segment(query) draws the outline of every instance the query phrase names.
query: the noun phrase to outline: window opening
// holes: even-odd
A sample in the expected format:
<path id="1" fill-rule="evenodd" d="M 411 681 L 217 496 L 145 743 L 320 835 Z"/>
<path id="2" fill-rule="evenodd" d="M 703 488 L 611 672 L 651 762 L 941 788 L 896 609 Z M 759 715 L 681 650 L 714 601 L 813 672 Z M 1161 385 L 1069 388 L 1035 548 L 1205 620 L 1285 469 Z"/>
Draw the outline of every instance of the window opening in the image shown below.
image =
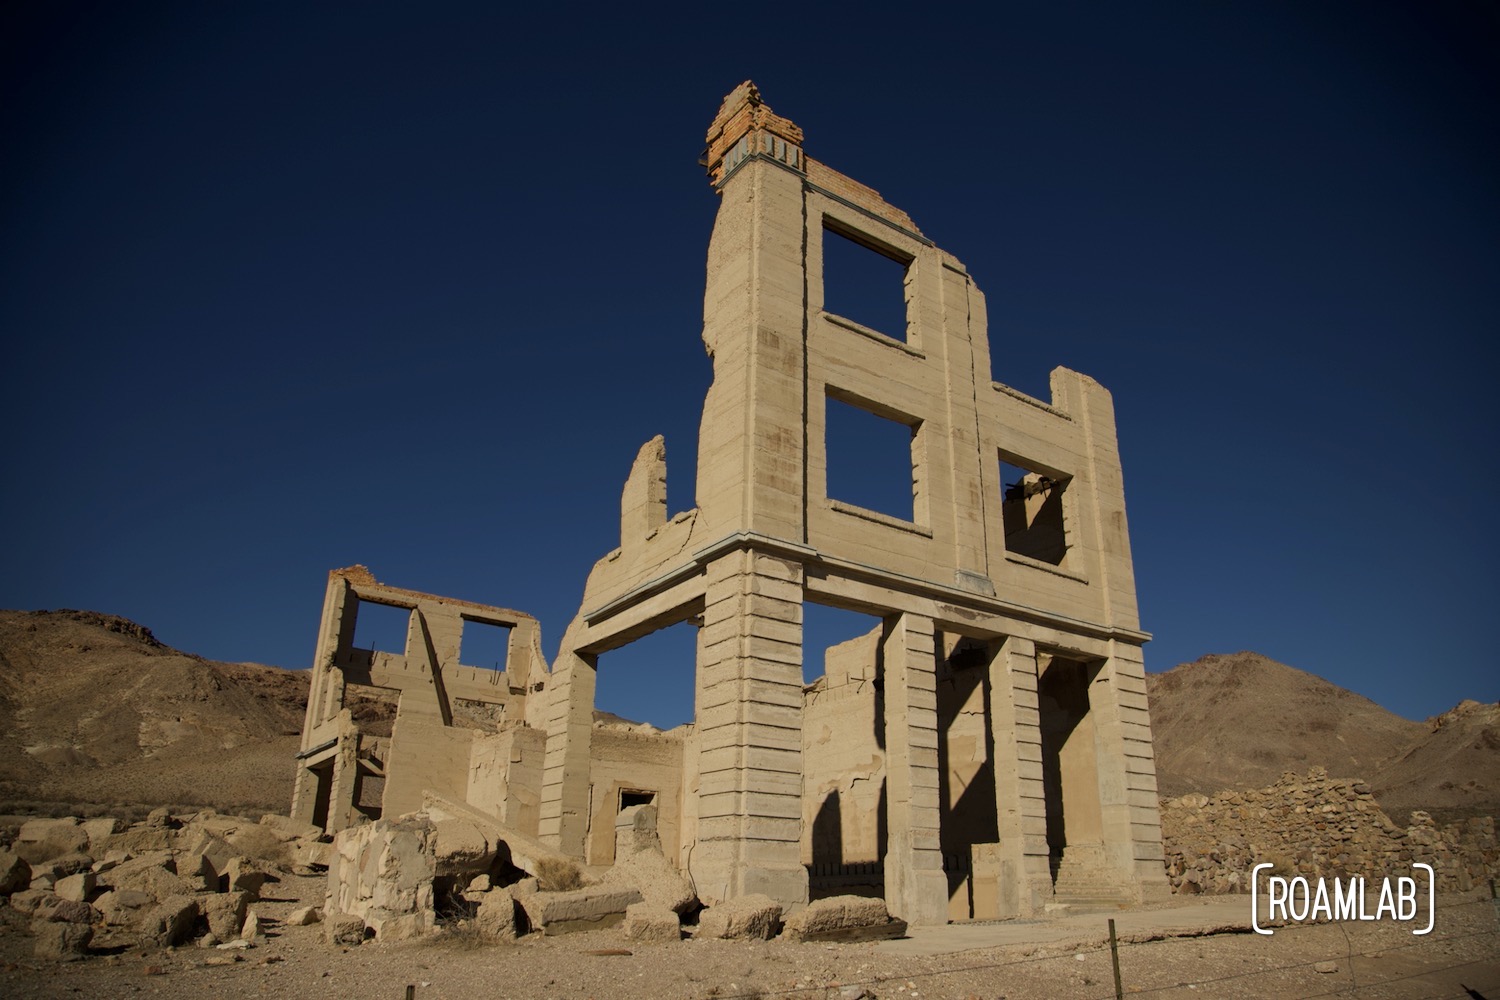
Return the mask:
<path id="1" fill-rule="evenodd" d="M 1065 529 L 1064 494 L 1070 481 L 1069 477 L 1036 471 L 1003 456 L 999 466 L 1002 488 L 1002 516 L 1005 548 L 1009 552 L 1053 565 L 1063 565 L 1068 547 Z"/>
<path id="2" fill-rule="evenodd" d="M 896 339 L 906 341 L 908 328 L 905 283 L 908 264 L 868 245 L 837 229 L 825 225 L 823 244 L 824 310 Z"/>

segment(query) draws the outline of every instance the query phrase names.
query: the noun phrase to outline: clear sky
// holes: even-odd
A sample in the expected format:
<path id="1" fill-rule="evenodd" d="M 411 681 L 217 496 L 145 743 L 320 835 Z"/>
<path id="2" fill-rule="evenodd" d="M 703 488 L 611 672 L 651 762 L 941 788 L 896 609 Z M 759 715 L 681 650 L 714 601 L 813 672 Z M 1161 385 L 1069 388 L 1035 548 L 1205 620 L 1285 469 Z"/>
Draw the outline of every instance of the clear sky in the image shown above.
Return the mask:
<path id="1" fill-rule="evenodd" d="M 1207 653 L 1253 649 L 1346 686 L 1412 718 L 1500 695 L 1491 631 L 1497 602 L 1495 337 L 1500 331 L 1500 26 L 1493 3 L 1271 2 L 927 5 L 693 4 L 667 11 L 647 5 L 22 2 L 0 14 L 0 400 L 6 433 L 0 509 L 0 607 L 88 608 L 132 617 L 175 646 L 218 659 L 309 665 L 327 570 L 361 561 L 389 584 L 526 610 L 541 618 L 548 657 L 578 605 L 589 566 L 617 543 L 619 489 L 641 442 L 666 434 L 671 510 L 692 506 L 698 414 L 711 369 L 700 342 L 704 258 L 717 201 L 696 161 L 722 95 L 752 77 L 772 107 L 805 128 L 807 154 L 877 189 L 968 267 L 987 296 L 995 379 L 1040 396 L 1059 363 L 1094 376 L 1115 394 L 1148 667 L 1159 671 Z M 690 714 L 691 642 L 672 632 L 601 662 L 600 707 L 667 724 Z M 814 611 L 813 635 L 844 639 L 856 625 Z"/>

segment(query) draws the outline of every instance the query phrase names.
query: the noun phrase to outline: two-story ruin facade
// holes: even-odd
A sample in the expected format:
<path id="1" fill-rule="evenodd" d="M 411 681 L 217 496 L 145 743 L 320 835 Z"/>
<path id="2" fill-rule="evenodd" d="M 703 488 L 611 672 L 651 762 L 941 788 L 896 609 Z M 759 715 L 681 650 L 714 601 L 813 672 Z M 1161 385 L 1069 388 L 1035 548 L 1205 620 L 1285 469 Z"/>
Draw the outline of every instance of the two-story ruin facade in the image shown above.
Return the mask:
<path id="1" fill-rule="evenodd" d="M 705 163 L 720 204 L 708 252 L 703 339 L 714 366 L 699 433 L 696 508 L 668 516 L 664 442 L 642 446 L 622 491 L 620 545 L 592 567 L 580 609 L 549 666 L 530 616 L 382 586 L 360 568 L 331 574 L 299 767 L 294 815 L 330 828 L 415 807 L 425 786 L 466 802 L 584 862 L 609 863 L 614 813 L 647 797 L 657 805 L 664 847 L 707 902 L 762 892 L 793 908 L 818 895 L 851 891 L 883 894 L 890 912 L 913 923 L 1030 914 L 1054 898 L 1102 897 L 1134 902 L 1166 890 L 1138 615 L 1112 397 L 1091 378 L 1059 367 L 1051 373 L 1051 400 L 1035 399 L 992 380 L 984 297 L 965 268 L 874 191 L 806 156 L 800 128 L 772 112 L 749 82 L 730 92 L 709 129 Z M 667 732 L 595 722 L 597 658 L 646 634 L 685 621 L 697 626 L 694 723 Z M 832 407 L 852 407 L 908 429 L 912 491 L 909 517 L 868 510 L 829 495 L 826 424 Z M 888 259 L 905 295 L 905 328 L 874 329 L 840 315 L 825 301 L 824 252 L 836 240 Z M 806 686 L 802 620 L 808 602 L 876 616 L 873 632 L 827 651 L 825 676 Z M 371 653 L 351 646 L 360 603 L 392 604 L 411 613 L 405 653 Z M 460 662 L 464 621 L 500 623 L 512 630 L 505 672 L 481 671 Z M 400 700 L 388 735 L 360 727 L 348 695 L 369 688 Z"/>

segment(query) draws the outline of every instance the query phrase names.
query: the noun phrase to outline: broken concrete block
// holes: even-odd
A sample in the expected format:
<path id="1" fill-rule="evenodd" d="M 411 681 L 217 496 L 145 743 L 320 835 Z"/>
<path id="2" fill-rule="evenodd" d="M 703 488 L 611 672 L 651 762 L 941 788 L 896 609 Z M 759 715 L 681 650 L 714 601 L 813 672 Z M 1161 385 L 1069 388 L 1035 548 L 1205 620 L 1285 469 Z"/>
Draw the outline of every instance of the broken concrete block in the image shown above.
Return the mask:
<path id="1" fill-rule="evenodd" d="M 643 901 L 640 892 L 633 888 L 618 889 L 603 887 L 594 887 L 562 892 L 540 892 L 518 898 L 532 928 L 551 934 L 567 933 L 616 926 L 623 921 L 626 909 L 631 905 Z"/>
<path id="2" fill-rule="evenodd" d="M 235 857 L 229 861 L 223 872 L 224 891 L 242 891 L 247 893 L 253 898 L 259 898 L 262 887 L 272 877 L 258 864 L 245 857 Z"/>
<path id="3" fill-rule="evenodd" d="M 32 875 L 32 870 L 28 862 L 17 855 L 7 851 L 0 851 L 0 895 L 6 896 L 29 888 Z"/>
<path id="4" fill-rule="evenodd" d="M 674 942 L 681 939 L 680 916 L 673 910 L 648 902 L 643 902 L 628 906 L 623 923 L 623 932 L 627 939 L 643 942 Z"/>
<path id="5" fill-rule="evenodd" d="M 21 913 L 32 913 L 46 901 L 55 898 L 55 894 L 49 889 L 35 889 L 27 888 L 13 893 L 9 898 L 10 907 Z"/>
<path id="6" fill-rule="evenodd" d="M 153 897 L 138 890 L 124 889 L 106 891 L 96 899 L 93 905 L 100 912 L 105 923 L 126 926 L 138 926 L 143 910 L 154 905 L 155 901 Z"/>
<path id="7" fill-rule="evenodd" d="M 495 846 L 477 825 L 464 819 L 455 817 L 434 820 L 436 873 L 440 875 L 450 875 L 487 869 L 495 859 Z"/>
<path id="8" fill-rule="evenodd" d="M 312 906 L 305 906 L 292 911 L 284 920 L 285 926 L 305 926 L 315 924 L 321 921 L 322 915 L 320 908 Z"/>
<path id="9" fill-rule="evenodd" d="M 144 892 L 159 901 L 175 895 L 191 895 L 198 890 L 198 885 L 177 875 L 175 861 L 170 852 L 151 852 L 121 863 L 101 880 L 114 889 L 130 889 Z"/>
<path id="10" fill-rule="evenodd" d="M 83 854 L 89 849 L 89 833 L 74 816 L 60 819 L 38 819 L 28 821 L 22 825 L 12 848 L 13 853 L 34 865 L 69 854 Z"/>
<path id="11" fill-rule="evenodd" d="M 114 817 L 105 817 L 85 820 L 80 824 L 88 837 L 89 846 L 86 852 L 97 856 L 105 850 L 106 842 L 115 833 L 118 823 Z"/>
<path id="12" fill-rule="evenodd" d="M 221 941 L 231 939 L 237 936 L 246 919 L 246 915 L 250 900 L 249 894 L 242 891 L 234 891 L 203 897 L 200 901 L 201 914 L 205 920 L 211 933 Z"/>
<path id="13" fill-rule="evenodd" d="M 883 900 L 878 898 L 854 896 L 837 896 L 815 901 L 786 919 L 783 934 L 788 940 L 797 941 L 843 939 L 859 939 L 876 936 L 898 936 L 906 930 L 903 922 L 898 929 L 891 927 L 892 923 Z M 889 929 L 891 934 L 878 934 L 883 929 Z"/>
<path id="14" fill-rule="evenodd" d="M 188 940 L 199 913 L 199 902 L 191 895 L 174 895 L 168 897 L 146 912 L 139 927 L 142 934 L 160 946 L 174 946 Z"/>
<path id="15" fill-rule="evenodd" d="M 435 831 L 431 822 L 418 815 L 393 820 L 382 820 L 341 831 L 336 837 L 334 864 L 330 866 L 325 912 L 347 914 L 359 918 L 385 940 L 412 935 L 411 924 L 430 930 L 435 924 L 433 881 L 436 865 L 434 854 Z M 404 922 L 397 918 L 411 916 L 415 920 Z"/>
<path id="16" fill-rule="evenodd" d="M 313 825 L 299 822 L 283 815 L 275 814 L 264 814 L 258 822 L 273 831 L 283 841 L 302 840 L 313 842 L 321 840 L 324 835 L 322 828 Z"/>
<path id="17" fill-rule="evenodd" d="M 50 960 L 69 961 L 81 958 L 87 953 L 87 948 L 93 937 L 93 929 L 85 923 L 39 922 L 32 926 L 35 937 L 33 953 L 36 958 Z"/>
<path id="18" fill-rule="evenodd" d="M 336 946 L 356 946 L 362 944 L 366 938 L 366 928 L 363 918 L 344 913 L 330 913 L 325 916 L 324 925 L 324 937 L 327 942 Z"/>
<path id="19" fill-rule="evenodd" d="M 663 857 L 658 844 L 655 850 L 641 850 L 621 859 L 618 855 L 615 865 L 602 876 L 599 885 L 622 888 L 631 887 L 639 890 L 644 901 L 680 914 L 686 913 L 697 906 L 698 900 L 691 883 Z"/>
<path id="20" fill-rule="evenodd" d="M 148 815 L 145 824 L 148 828 L 169 829 L 174 830 L 180 828 L 181 822 L 172 815 L 168 807 L 163 806 L 152 810 Z"/>
<path id="21" fill-rule="evenodd" d="M 497 942 L 513 942 L 517 937 L 516 904 L 514 897 L 504 889 L 493 889 L 486 893 L 475 917 L 476 925 L 481 935 L 485 940 Z"/>
<path id="22" fill-rule="evenodd" d="M 410 913 L 393 915 L 383 911 L 376 911 L 367 916 L 365 923 L 367 928 L 378 942 L 390 943 L 415 939 L 431 931 L 435 922 L 425 919 L 424 914 Z"/>
<path id="23" fill-rule="evenodd" d="M 63 899 L 79 902 L 86 902 L 96 889 L 96 875 L 91 871 L 85 871 L 62 878 L 54 886 L 54 892 Z"/>
<path id="24" fill-rule="evenodd" d="M 94 861 L 93 857 L 85 853 L 73 852 L 54 858 L 46 863 L 45 867 L 51 870 L 59 878 L 85 871 L 92 871 Z"/>
<path id="25" fill-rule="evenodd" d="M 741 938 L 771 939 L 780 929 L 781 905 L 762 893 L 727 900 L 708 909 L 700 916 L 698 938 Z"/>
<path id="26" fill-rule="evenodd" d="M 92 924 L 101 918 L 99 912 L 85 902 L 65 899 L 54 896 L 43 901 L 33 912 L 33 919 L 54 922 Z"/>

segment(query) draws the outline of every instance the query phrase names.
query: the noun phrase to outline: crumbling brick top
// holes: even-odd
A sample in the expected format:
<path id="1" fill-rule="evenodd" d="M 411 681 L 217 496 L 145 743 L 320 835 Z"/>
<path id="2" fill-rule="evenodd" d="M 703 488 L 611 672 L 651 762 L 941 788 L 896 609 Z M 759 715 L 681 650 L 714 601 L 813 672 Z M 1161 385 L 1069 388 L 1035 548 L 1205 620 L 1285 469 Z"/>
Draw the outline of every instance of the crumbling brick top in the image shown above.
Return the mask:
<path id="1" fill-rule="evenodd" d="M 738 86 L 726 96 L 706 135 L 707 148 L 702 162 L 707 169 L 713 183 L 717 184 L 722 177 L 725 154 L 741 139 L 753 131 L 764 131 L 800 147 L 804 138 L 802 129 L 790 120 L 775 114 L 764 102 L 757 87 L 748 80 Z"/>

